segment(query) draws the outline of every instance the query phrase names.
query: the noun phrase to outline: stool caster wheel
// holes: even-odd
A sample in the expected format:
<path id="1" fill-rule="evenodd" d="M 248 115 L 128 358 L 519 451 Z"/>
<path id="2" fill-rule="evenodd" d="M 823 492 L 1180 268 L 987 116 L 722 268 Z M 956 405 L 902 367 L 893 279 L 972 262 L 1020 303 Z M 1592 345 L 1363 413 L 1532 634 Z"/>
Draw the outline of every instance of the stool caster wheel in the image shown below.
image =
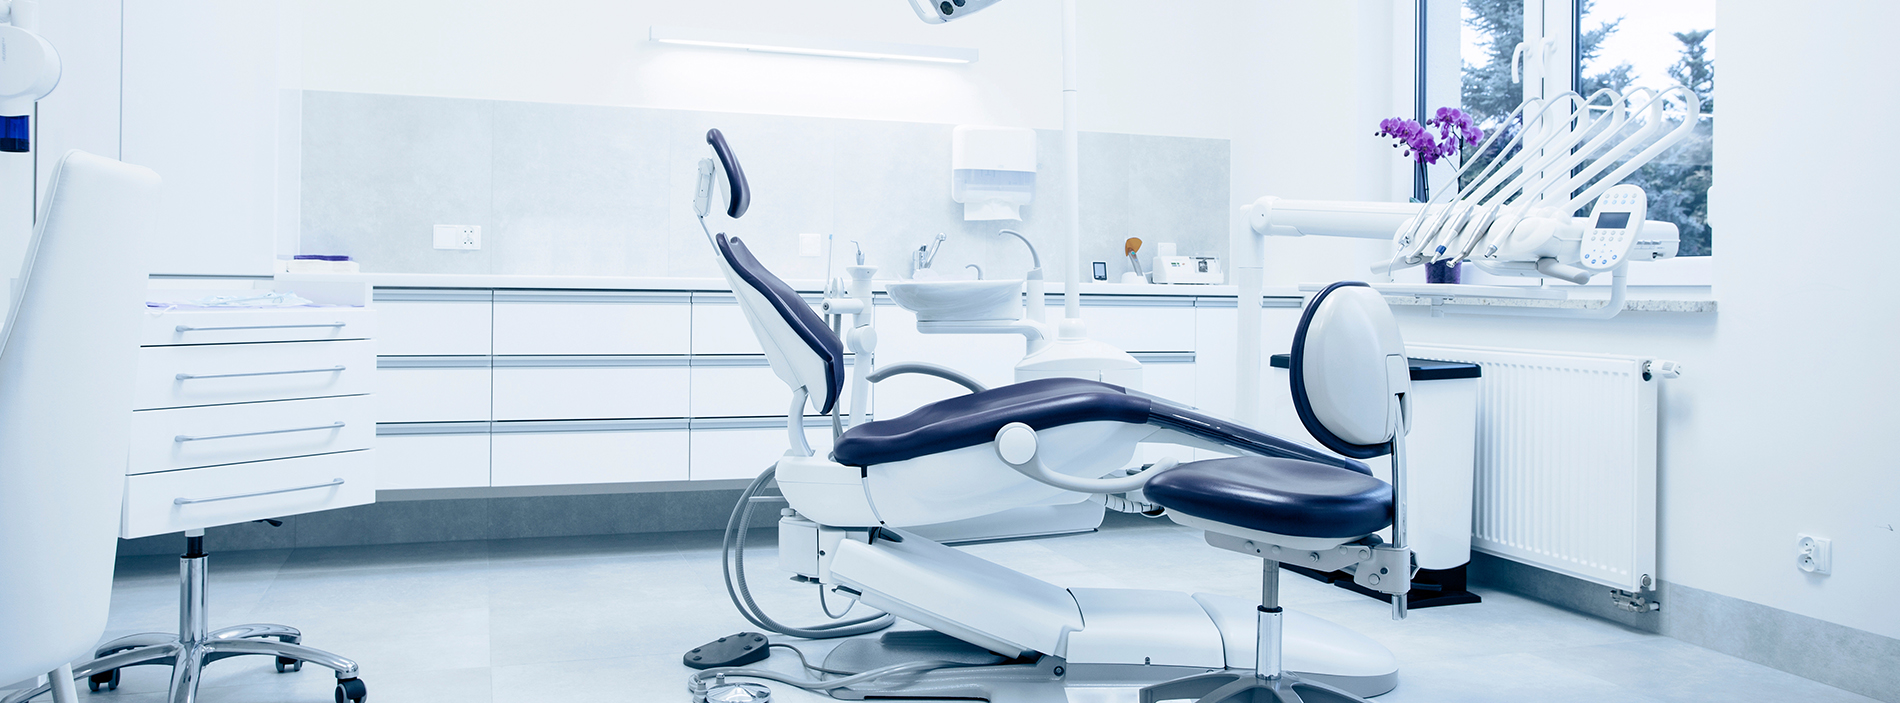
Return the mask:
<path id="1" fill-rule="evenodd" d="M 121 676 L 120 669 L 113 669 L 106 672 L 97 673 L 88 677 L 87 685 L 90 691 L 95 693 L 102 690 L 113 691 L 119 687 Z"/>
<path id="2" fill-rule="evenodd" d="M 335 703 L 364 703 L 367 696 L 366 686 L 359 679 L 352 678 L 338 680 L 335 692 Z"/>
<path id="3" fill-rule="evenodd" d="M 283 657 L 275 657 L 275 668 L 278 673 L 294 672 L 301 671 L 303 665 L 303 661 L 295 659 Z"/>

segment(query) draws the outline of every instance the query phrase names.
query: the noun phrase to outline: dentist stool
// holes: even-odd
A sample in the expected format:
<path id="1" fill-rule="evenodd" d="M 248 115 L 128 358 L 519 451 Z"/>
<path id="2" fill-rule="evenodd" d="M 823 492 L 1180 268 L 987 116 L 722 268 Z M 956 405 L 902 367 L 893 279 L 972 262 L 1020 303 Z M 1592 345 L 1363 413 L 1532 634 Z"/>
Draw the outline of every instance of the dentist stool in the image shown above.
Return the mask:
<path id="1" fill-rule="evenodd" d="M 1292 400 L 1304 426 L 1327 448 L 1356 460 L 1392 454 L 1393 484 L 1350 468 L 1278 457 L 1240 457 L 1186 463 L 1157 476 L 1144 488 L 1148 500 L 1164 507 L 1175 522 L 1204 530 L 1209 544 L 1263 559 L 1262 601 L 1256 612 L 1255 672 L 1222 672 L 1190 677 L 1146 688 L 1140 693 L 1143 703 L 1192 697 L 1202 703 L 1363 703 L 1364 698 L 1319 681 L 1307 680 L 1283 669 L 1283 613 L 1278 601 L 1281 562 L 1328 570 L 1348 567 L 1359 585 L 1391 596 L 1395 618 L 1403 618 L 1416 562 L 1406 543 L 1404 435 L 1408 425 L 1410 369 L 1396 322 L 1382 296 L 1364 283 L 1342 282 L 1326 287 L 1310 303 L 1296 332 L 1291 362 Z M 1384 544 L 1375 533 L 1392 525 L 1394 542 Z"/>
<path id="2" fill-rule="evenodd" d="M 141 254 L 160 179 L 149 170 L 73 150 L 57 165 L 12 298 L 10 315 L 0 322 L 0 561 L 13 569 L 0 583 L 0 687 L 46 674 L 56 701 L 75 700 L 70 662 L 89 657 L 105 628 L 109 610 L 131 416 L 140 313 L 147 275 Z"/>

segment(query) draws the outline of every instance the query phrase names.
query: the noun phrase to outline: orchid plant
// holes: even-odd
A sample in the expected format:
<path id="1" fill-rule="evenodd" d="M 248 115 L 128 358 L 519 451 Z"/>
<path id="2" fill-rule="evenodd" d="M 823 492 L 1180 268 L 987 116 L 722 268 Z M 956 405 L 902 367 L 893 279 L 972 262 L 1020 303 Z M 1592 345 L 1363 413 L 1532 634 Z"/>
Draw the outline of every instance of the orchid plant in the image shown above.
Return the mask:
<path id="1" fill-rule="evenodd" d="M 1475 126 L 1470 116 L 1457 108 L 1441 107 L 1422 125 L 1411 119 L 1394 117 L 1382 120 L 1376 136 L 1389 137 L 1395 140 L 1393 148 L 1404 148 L 1404 155 L 1421 164 L 1437 164 L 1440 159 L 1456 155 L 1462 164 L 1462 147 L 1477 145 L 1485 134 Z"/>

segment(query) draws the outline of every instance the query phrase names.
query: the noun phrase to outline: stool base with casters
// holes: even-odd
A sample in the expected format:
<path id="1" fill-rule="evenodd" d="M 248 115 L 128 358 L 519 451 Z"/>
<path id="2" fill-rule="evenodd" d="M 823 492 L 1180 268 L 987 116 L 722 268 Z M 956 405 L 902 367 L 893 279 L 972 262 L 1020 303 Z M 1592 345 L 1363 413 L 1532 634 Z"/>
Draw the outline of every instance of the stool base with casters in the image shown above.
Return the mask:
<path id="1" fill-rule="evenodd" d="M 337 678 L 336 703 L 363 703 L 368 695 L 364 683 L 357 678 L 358 666 L 353 660 L 301 645 L 302 633 L 293 627 L 270 624 L 248 624 L 211 631 L 207 624 L 207 556 L 202 549 L 202 531 L 187 532 L 187 553 L 181 557 L 180 633 L 142 633 L 122 637 L 103 644 L 95 652 L 96 659 L 73 668 L 74 679 L 85 679 L 93 692 L 118 688 L 121 669 L 129 666 L 164 665 L 173 667 L 169 699 L 173 703 L 191 703 L 195 701 L 205 665 L 223 659 L 241 656 L 272 656 L 279 673 L 300 671 L 306 661 L 333 670 Z M 0 699 L 0 703 L 20 703 L 51 690 L 51 683 Z"/>

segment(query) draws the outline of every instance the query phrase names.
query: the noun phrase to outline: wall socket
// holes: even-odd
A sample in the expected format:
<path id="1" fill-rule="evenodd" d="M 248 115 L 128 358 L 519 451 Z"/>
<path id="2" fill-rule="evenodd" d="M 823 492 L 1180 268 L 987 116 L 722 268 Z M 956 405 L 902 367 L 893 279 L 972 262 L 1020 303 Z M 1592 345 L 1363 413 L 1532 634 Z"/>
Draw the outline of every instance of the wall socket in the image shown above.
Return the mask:
<path id="1" fill-rule="evenodd" d="M 435 249 L 446 250 L 477 250 L 481 248 L 481 227 L 474 225 L 448 225 L 438 224 L 433 227 L 433 240 Z"/>
<path id="2" fill-rule="evenodd" d="M 1804 572 L 1826 575 L 1831 573 L 1831 540 L 1807 535 L 1799 535 L 1797 547 L 1797 566 Z"/>

